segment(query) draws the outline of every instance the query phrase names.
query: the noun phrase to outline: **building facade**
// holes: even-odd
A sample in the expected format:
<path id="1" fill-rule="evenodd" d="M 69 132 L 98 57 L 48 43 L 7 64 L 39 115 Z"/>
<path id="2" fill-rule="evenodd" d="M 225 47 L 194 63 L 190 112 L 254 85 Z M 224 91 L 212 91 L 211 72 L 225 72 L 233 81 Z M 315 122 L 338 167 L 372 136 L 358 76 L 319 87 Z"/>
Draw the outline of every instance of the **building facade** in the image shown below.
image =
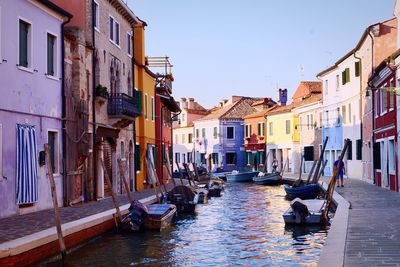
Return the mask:
<path id="1" fill-rule="evenodd" d="M 0 101 L 0 218 L 16 214 L 22 214 L 47 209 L 52 207 L 51 191 L 46 167 L 43 156 L 44 144 L 48 143 L 50 147 L 50 154 L 59 205 L 62 205 L 64 193 L 63 181 L 65 173 L 62 161 L 63 157 L 62 127 L 63 109 L 62 92 L 63 88 L 62 77 L 62 49 L 63 45 L 62 24 L 73 16 L 54 4 L 41 1 L 18 1 L 0 1 L 0 24 L 2 28 L 0 32 L 0 86 L 2 94 Z"/>

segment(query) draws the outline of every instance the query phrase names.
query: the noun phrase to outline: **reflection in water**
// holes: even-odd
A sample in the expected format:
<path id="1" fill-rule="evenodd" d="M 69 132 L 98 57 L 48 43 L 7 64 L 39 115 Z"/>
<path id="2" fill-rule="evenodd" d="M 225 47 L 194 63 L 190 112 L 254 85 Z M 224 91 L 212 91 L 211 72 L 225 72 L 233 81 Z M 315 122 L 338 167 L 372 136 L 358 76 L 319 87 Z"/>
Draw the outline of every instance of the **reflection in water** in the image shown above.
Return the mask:
<path id="1" fill-rule="evenodd" d="M 196 215 L 177 218 L 174 225 L 160 232 L 124 233 L 114 233 L 105 235 L 68 256 L 68 266 L 204 266 L 315 266 L 327 234 L 327 229 L 319 227 L 285 227 L 281 214 L 288 208 L 289 202 L 285 200 L 283 186 L 269 187 L 250 184 L 228 183 L 222 198 L 214 198 L 206 205 L 198 206 Z M 53 267 L 60 264 L 53 262 Z"/>

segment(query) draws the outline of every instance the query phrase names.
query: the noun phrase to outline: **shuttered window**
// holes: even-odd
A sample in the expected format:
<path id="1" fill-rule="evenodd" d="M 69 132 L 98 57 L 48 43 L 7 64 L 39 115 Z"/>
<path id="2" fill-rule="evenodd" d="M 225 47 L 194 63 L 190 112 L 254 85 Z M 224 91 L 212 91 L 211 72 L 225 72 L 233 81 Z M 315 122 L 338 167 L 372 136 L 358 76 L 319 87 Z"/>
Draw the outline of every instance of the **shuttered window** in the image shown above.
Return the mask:
<path id="1" fill-rule="evenodd" d="M 352 160 L 352 142 L 353 141 L 349 140 L 349 143 L 347 151 L 347 158 L 348 160 Z"/>
<path id="2" fill-rule="evenodd" d="M 376 142 L 378 143 L 374 143 L 373 150 L 374 151 L 373 156 L 374 169 L 381 169 L 381 153 L 380 142 Z"/>
<path id="3" fill-rule="evenodd" d="M 135 146 L 135 171 L 140 171 L 141 169 L 140 162 L 141 164 L 140 155 L 140 146 L 141 145 L 137 144 Z"/>
<path id="4" fill-rule="evenodd" d="M 48 33 L 47 36 L 47 75 L 55 76 L 56 56 L 56 48 L 55 50 L 56 42 L 56 37 Z"/>
<path id="5" fill-rule="evenodd" d="M 360 76 L 360 62 L 355 62 L 355 76 L 358 77 Z"/>
<path id="6" fill-rule="evenodd" d="M 362 160 L 362 143 L 361 139 L 357 139 L 359 140 L 356 140 L 356 160 Z"/>
<path id="7" fill-rule="evenodd" d="M 23 20 L 19 20 L 19 66 L 28 67 L 29 67 L 30 64 L 29 59 L 29 49 L 30 29 L 31 25 Z"/>

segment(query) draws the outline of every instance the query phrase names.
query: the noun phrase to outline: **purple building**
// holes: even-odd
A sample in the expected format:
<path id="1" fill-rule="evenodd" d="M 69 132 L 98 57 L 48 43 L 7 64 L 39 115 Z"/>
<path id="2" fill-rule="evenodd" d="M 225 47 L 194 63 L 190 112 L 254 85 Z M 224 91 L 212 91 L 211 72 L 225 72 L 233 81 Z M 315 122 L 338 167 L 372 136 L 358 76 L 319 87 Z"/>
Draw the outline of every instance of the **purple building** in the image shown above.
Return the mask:
<path id="1" fill-rule="evenodd" d="M 49 142 L 51 149 L 51 157 L 59 204 L 63 204 L 62 123 L 63 111 L 62 90 L 63 86 L 62 51 L 63 45 L 62 24 L 72 16 L 65 11 L 47 0 L 16 0 L 12 1 L 0 1 L 0 173 L 0 217 L 32 212 L 52 207 L 51 193 L 46 168 L 39 155 L 44 149 L 44 144 Z"/>

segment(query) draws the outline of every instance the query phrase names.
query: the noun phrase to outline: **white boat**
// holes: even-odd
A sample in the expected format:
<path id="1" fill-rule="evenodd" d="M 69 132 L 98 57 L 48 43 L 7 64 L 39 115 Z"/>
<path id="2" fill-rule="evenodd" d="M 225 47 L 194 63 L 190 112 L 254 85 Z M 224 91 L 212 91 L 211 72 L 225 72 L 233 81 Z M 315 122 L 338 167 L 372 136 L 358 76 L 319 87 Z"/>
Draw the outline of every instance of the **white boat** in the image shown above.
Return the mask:
<path id="1" fill-rule="evenodd" d="M 326 200 L 313 199 L 311 200 L 302 200 L 297 198 L 291 201 L 291 206 L 283 215 L 284 220 L 286 224 L 320 224 L 325 222 L 325 218 L 323 218 L 324 210 L 326 206 Z"/>

